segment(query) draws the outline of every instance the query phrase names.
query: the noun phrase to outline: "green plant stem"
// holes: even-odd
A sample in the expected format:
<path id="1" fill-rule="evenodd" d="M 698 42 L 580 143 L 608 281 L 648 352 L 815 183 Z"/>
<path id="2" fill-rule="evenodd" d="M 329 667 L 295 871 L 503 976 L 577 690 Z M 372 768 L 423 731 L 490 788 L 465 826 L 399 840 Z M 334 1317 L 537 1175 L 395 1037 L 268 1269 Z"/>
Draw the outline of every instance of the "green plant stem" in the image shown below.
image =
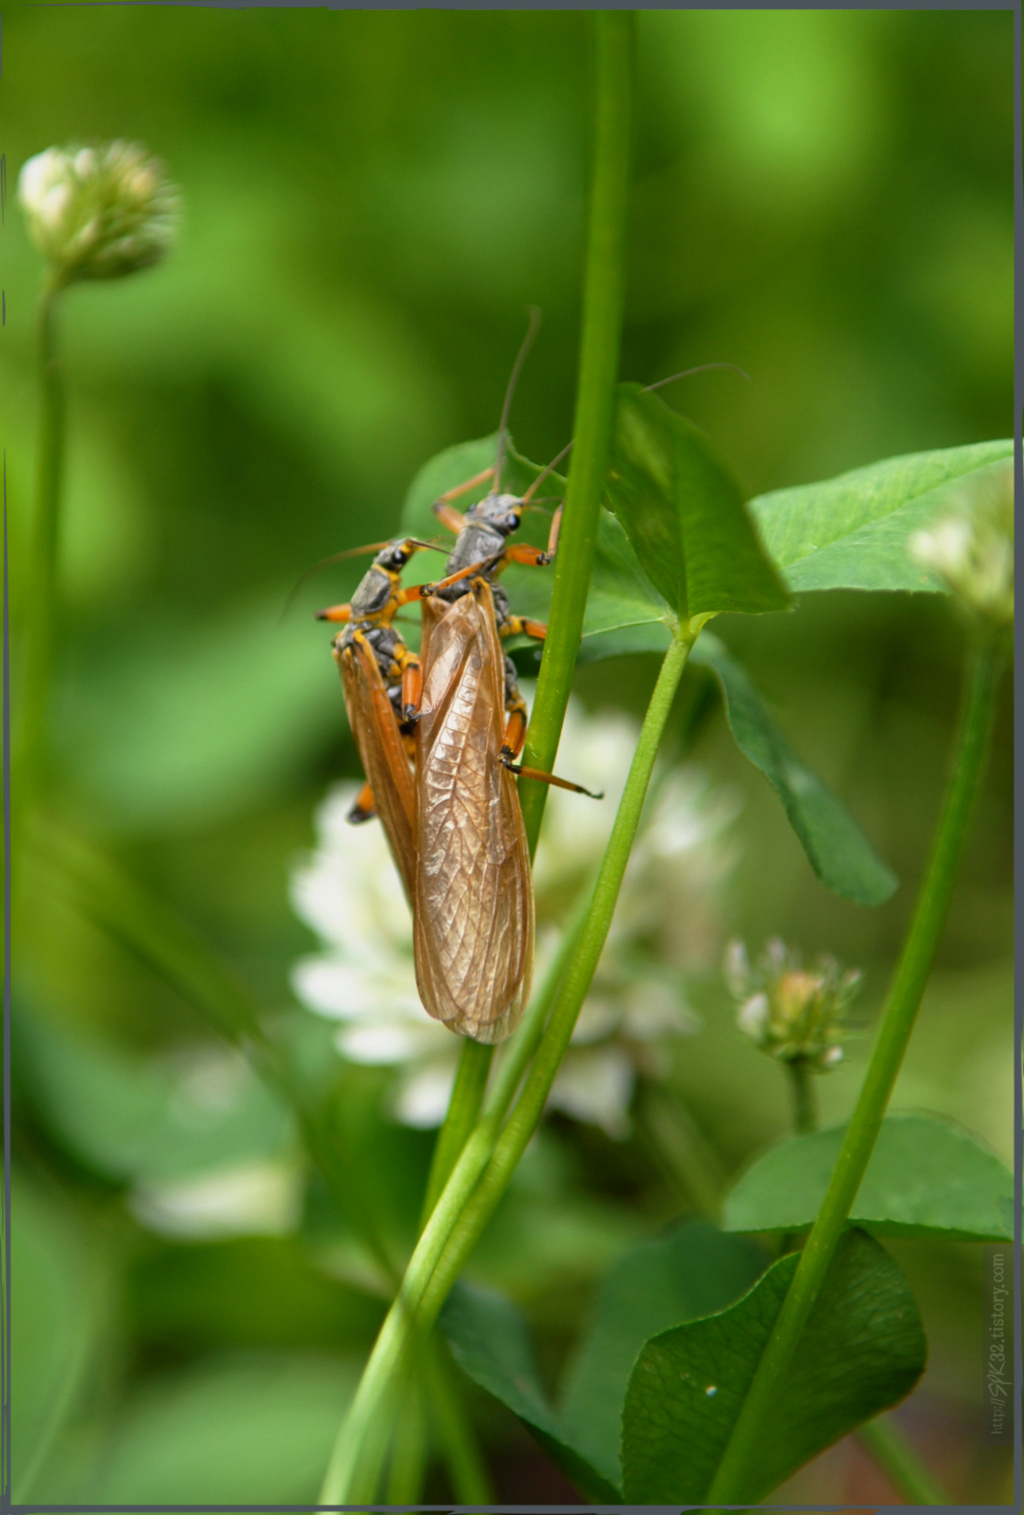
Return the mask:
<path id="1" fill-rule="evenodd" d="M 437 1437 L 448 1471 L 455 1500 L 461 1505 L 490 1505 L 494 1503 L 494 1493 L 486 1467 L 461 1400 L 455 1369 L 445 1342 L 433 1334 L 428 1340 L 423 1362 L 424 1380 L 428 1403 Z"/>
<path id="2" fill-rule="evenodd" d="M 495 1047 L 465 1038 L 461 1049 L 457 1071 L 444 1122 L 435 1144 L 420 1222 L 421 1231 L 426 1223 L 479 1116 Z"/>
<path id="3" fill-rule="evenodd" d="M 25 586 L 27 597 L 23 614 L 24 642 L 21 671 L 20 710 L 17 726 L 15 805 L 21 813 L 32 804 L 45 764 L 47 714 L 54 655 L 56 615 L 56 572 L 65 448 L 65 394 L 62 367 L 58 357 L 56 306 L 59 289 L 48 283 L 40 298 L 37 322 L 37 339 L 40 382 L 40 407 L 34 509 Z"/>
<path id="4" fill-rule="evenodd" d="M 708 1495 L 708 1503 L 736 1503 L 744 1500 L 748 1468 L 779 1392 L 779 1384 L 812 1309 L 866 1169 L 905 1052 L 948 913 L 973 811 L 983 782 L 995 711 L 1002 656 L 994 634 L 982 633 L 969 661 L 953 765 L 919 896 L 890 991 L 863 1086 L 821 1208 Z"/>
<path id="5" fill-rule="evenodd" d="M 500 1199 L 537 1124 L 603 948 L 639 820 L 656 754 L 691 642 L 676 640 L 668 650 L 652 697 L 614 825 L 582 927 L 557 992 L 548 1025 L 513 1113 L 499 1137 L 501 1102 L 513 1094 L 527 1059 L 512 1054 L 500 1070 L 483 1117 L 468 1142 L 413 1254 L 398 1295 L 384 1323 L 335 1446 L 319 1500 L 320 1504 L 359 1503 L 372 1499 L 378 1471 L 372 1430 L 392 1401 L 403 1359 L 414 1333 L 428 1333 L 448 1293 Z M 540 1025 L 536 1015 L 519 1032 Z"/>
<path id="6" fill-rule="evenodd" d="M 855 1434 L 898 1492 L 911 1504 L 952 1504 L 951 1500 L 924 1464 L 911 1444 L 893 1421 L 879 1418 L 861 1425 Z M 797 1134 L 811 1134 L 819 1128 L 819 1122 L 811 1071 L 804 1059 L 787 1063 L 793 1097 L 794 1127 Z M 798 1238 L 786 1236 L 782 1241 L 781 1252 L 794 1251 L 799 1244 Z"/>
<path id="7" fill-rule="evenodd" d="M 857 1436 L 889 1479 L 897 1491 L 911 1505 L 938 1506 L 951 1506 L 954 1502 L 948 1493 L 921 1461 L 916 1451 L 890 1420 L 881 1418 L 867 1422 L 857 1429 Z"/>
<path id="8" fill-rule="evenodd" d="M 592 12 L 594 60 L 594 119 L 578 386 L 574 422 L 574 446 L 554 576 L 550 620 L 523 762 L 547 772 L 553 765 L 579 646 L 597 536 L 600 500 L 606 472 L 614 387 L 618 366 L 625 277 L 625 241 L 630 149 L 631 84 L 634 18 L 630 11 Z M 521 803 L 531 852 L 538 836 L 548 787 L 532 780 L 520 783 Z"/>
<path id="9" fill-rule="evenodd" d="M 806 1058 L 796 1058 L 786 1064 L 792 1099 L 794 1128 L 797 1134 L 810 1134 L 818 1129 L 818 1119 L 816 1093 L 813 1083 L 813 1074 Z"/>
<path id="10" fill-rule="evenodd" d="M 391 1457 L 385 1491 L 385 1501 L 392 1505 L 406 1505 L 421 1499 L 428 1455 L 427 1429 L 423 1391 L 419 1375 L 411 1375 L 404 1386 L 401 1402 L 401 1413 L 396 1419 L 393 1430 Z"/>

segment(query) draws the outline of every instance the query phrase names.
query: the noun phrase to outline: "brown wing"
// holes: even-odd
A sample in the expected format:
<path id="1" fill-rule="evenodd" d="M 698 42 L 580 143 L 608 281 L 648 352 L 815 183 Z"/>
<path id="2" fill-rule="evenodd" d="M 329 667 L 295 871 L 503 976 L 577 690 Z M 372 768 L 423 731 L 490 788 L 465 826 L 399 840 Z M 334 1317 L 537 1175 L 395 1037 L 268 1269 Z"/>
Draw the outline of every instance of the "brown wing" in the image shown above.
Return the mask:
<path id="1" fill-rule="evenodd" d="M 375 655 L 366 644 L 357 639 L 351 645 L 335 655 L 341 672 L 347 712 L 359 755 L 408 898 L 413 904 L 415 884 L 415 792 L 412 773 L 394 712 Z"/>
<path id="2" fill-rule="evenodd" d="M 526 838 L 514 778 L 499 761 L 504 721 L 504 664 L 489 587 L 483 582 L 450 605 L 433 597 L 423 602 L 423 696 L 417 734 L 416 880 L 414 938 L 418 987 L 427 1011 L 459 1033 L 487 1043 L 501 1041 L 515 1028 L 529 992 L 533 961 L 534 905 Z"/>

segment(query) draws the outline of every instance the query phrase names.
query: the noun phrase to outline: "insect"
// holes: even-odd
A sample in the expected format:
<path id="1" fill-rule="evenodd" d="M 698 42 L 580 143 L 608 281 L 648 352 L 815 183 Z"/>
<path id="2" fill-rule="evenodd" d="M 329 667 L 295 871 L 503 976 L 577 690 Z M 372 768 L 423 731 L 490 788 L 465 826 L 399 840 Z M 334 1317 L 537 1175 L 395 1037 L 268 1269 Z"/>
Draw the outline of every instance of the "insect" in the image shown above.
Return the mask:
<path id="1" fill-rule="evenodd" d="M 372 564 L 357 587 L 350 603 L 333 606 L 318 612 L 316 618 L 345 625 L 331 645 L 341 674 L 347 713 L 366 780 L 349 813 L 349 821 L 359 823 L 379 814 L 410 902 L 415 888 L 414 793 L 411 765 L 415 753 L 413 727 L 403 714 L 406 707 L 415 708 L 419 701 L 420 663 L 392 623 L 403 605 L 420 598 L 420 587 L 401 589 L 400 576 L 414 554 L 433 545 L 408 536 L 364 550 L 377 552 Z"/>
<path id="2" fill-rule="evenodd" d="M 357 822 L 379 813 L 413 910 L 417 981 L 426 1010 L 458 1033 L 485 1042 L 498 1042 L 513 1031 L 529 991 L 533 960 L 534 908 L 529 855 L 514 775 L 521 774 L 583 793 L 590 792 L 557 777 L 515 765 L 526 737 L 527 715 L 512 661 L 504 655 L 501 638 L 522 632 L 543 640 L 546 626 L 514 614 L 496 575 L 511 561 L 544 566 L 555 556 L 559 516 L 555 516 L 546 550 L 508 542 L 548 468 L 522 497 L 502 493 L 500 483 L 508 409 L 515 378 L 535 327 L 533 322 L 506 393 L 495 465 L 435 500 L 435 513 L 457 536 L 443 580 L 402 589 L 400 577 L 415 552 L 437 545 L 408 536 L 380 545 L 364 578 L 350 603 L 319 612 L 321 618 L 346 623 L 332 645 L 341 672 L 349 718 L 367 780 L 348 818 Z M 402 605 L 422 600 L 423 634 L 419 657 L 408 649 L 393 623 Z M 489 478 L 494 484 L 488 495 L 462 515 L 450 502 Z"/>

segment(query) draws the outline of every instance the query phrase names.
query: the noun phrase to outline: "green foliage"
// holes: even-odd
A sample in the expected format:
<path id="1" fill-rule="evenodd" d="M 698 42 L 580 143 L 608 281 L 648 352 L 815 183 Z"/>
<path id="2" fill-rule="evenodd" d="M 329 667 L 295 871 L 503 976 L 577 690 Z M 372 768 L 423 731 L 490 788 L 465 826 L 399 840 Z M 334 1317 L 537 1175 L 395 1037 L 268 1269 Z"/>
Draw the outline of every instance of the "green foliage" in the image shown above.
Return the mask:
<path id="1" fill-rule="evenodd" d="M 238 1054 L 215 1053 L 202 1064 L 132 1057 L 117 1048 L 86 1037 L 54 1034 L 41 1020 L 24 1017 L 18 1021 L 16 1039 L 20 1075 L 51 1130 L 69 1151 L 106 1178 L 146 1184 L 186 1178 L 235 1164 L 280 1157 L 295 1151 L 297 1133 L 290 1113 Z"/>
<path id="2" fill-rule="evenodd" d="M 946 1119 L 902 1111 L 885 1117 L 849 1219 L 873 1234 L 965 1241 L 1007 1241 L 1013 1239 L 1013 1175 L 988 1148 L 969 1132 Z M 738 1232 L 806 1232 L 819 1210 L 847 1128 L 843 1126 L 791 1139 L 759 1158 L 736 1183 L 725 1204 L 725 1226 Z"/>
<path id="3" fill-rule="evenodd" d="M 355 1363 L 281 1355 L 210 1364 L 158 1379 L 126 1409 L 116 1425 L 90 1500 L 106 1504 L 278 1504 L 312 1502 L 336 1424 L 352 1391 L 356 1375 Z"/>
<path id="4" fill-rule="evenodd" d="M 752 613 L 784 609 L 789 599 L 764 554 L 743 504 L 741 490 L 699 429 L 637 384 L 620 384 L 616 392 L 616 406 L 606 488 L 611 507 L 620 520 L 649 579 L 683 622 L 698 615 L 731 611 Z"/>
<path id="5" fill-rule="evenodd" d="M 774 723 L 742 667 L 718 639 L 704 632 L 693 649 L 692 659 L 711 667 L 720 681 L 730 728 L 743 754 L 762 771 L 782 801 L 786 814 L 820 880 L 833 891 L 860 905 L 879 905 L 891 896 L 898 881 L 877 855 L 851 815 L 807 766 L 795 755 L 778 726 Z"/>
<path id="6" fill-rule="evenodd" d="M 372 1340 L 384 1313 L 383 1300 L 345 1283 L 317 1264 L 315 1248 L 296 1236 L 240 1236 L 218 1241 L 206 1241 L 148 1251 L 135 1262 L 128 1279 L 131 1313 L 141 1335 L 157 1353 L 268 1349 L 344 1352 Z"/>
<path id="7" fill-rule="evenodd" d="M 751 501 L 750 507 L 769 551 L 794 591 L 846 588 L 868 590 L 945 591 L 940 577 L 913 560 L 908 551 L 909 538 L 941 510 L 941 487 L 1001 458 L 1013 455 L 1012 439 L 891 458 L 816 484 L 775 491 Z"/>
<path id="8" fill-rule="evenodd" d="M 759 1501 L 812 1456 L 909 1393 L 925 1365 L 925 1338 L 913 1296 L 900 1270 L 876 1241 L 854 1230 L 842 1241 L 778 1394 L 751 1463 L 756 1469 L 743 1498 Z M 780 1259 L 749 1294 L 728 1310 L 666 1331 L 645 1344 L 632 1373 L 623 1413 L 622 1456 L 625 1500 L 638 1503 L 703 1503 L 796 1267 L 796 1254 Z"/>
<path id="9" fill-rule="evenodd" d="M 12 1335 L 9 1347 L 12 1379 L 10 1463 L 13 1498 L 26 1500 L 65 1422 L 78 1404 L 107 1327 L 105 1293 L 110 1289 L 107 1263 L 87 1242 L 81 1228 L 52 1200 L 15 1174 L 11 1192 L 11 1247 Z"/>
<path id="10" fill-rule="evenodd" d="M 440 1320 L 457 1362 L 467 1374 L 520 1417 L 564 1472 L 593 1500 L 620 1500 L 621 1473 L 618 1452 L 622 1407 L 630 1372 L 646 1339 L 670 1326 L 727 1307 L 750 1287 L 763 1270 L 763 1256 L 753 1247 L 741 1246 L 708 1223 L 685 1223 L 661 1239 L 632 1248 L 611 1267 L 602 1287 L 591 1328 L 582 1339 L 568 1374 L 560 1412 L 550 1405 L 537 1373 L 528 1325 L 516 1307 L 497 1294 L 460 1285 L 452 1293 Z"/>

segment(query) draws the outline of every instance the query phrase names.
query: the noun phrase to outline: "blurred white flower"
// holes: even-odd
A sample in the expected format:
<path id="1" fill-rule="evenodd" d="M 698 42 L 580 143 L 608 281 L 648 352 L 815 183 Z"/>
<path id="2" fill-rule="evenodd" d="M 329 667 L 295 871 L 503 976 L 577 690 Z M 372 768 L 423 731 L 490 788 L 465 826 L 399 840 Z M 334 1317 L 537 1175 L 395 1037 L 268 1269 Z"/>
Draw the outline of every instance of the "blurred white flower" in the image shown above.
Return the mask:
<path id="1" fill-rule="evenodd" d="M 783 1061 L 806 1061 L 820 1071 L 828 1071 L 843 1061 L 842 1039 L 847 1008 L 858 991 L 862 976 L 858 969 L 841 970 L 835 959 L 826 953 L 818 957 L 810 968 L 804 969 L 799 952 L 772 937 L 755 965 L 751 965 L 745 944 L 735 941 L 728 943 L 722 970 L 730 992 L 739 1003 L 737 1027 L 767 1053 Z"/>
<path id="2" fill-rule="evenodd" d="M 549 1100 L 550 1106 L 620 1137 L 629 1133 L 628 1111 L 637 1072 L 656 1077 L 666 1069 L 666 1040 L 698 1031 L 700 1022 L 686 1003 L 682 974 L 711 966 L 719 951 L 718 893 L 735 857 L 725 834 L 736 812 L 736 802 L 692 767 L 682 767 L 663 776 L 628 868 L 609 940 Z M 459 1052 L 460 1040 L 421 1008 L 415 984 L 409 911 L 379 824 L 352 827 L 345 818 L 358 784 L 334 787 L 316 814 L 318 847 L 296 867 L 291 880 L 292 906 L 323 941 L 323 951 L 299 960 L 291 974 L 295 992 L 310 1009 L 338 1021 L 337 1048 L 350 1061 L 396 1066 L 392 1111 L 406 1125 L 435 1128 L 444 1118 Z M 563 730 L 556 771 L 607 796 L 601 803 L 551 790 L 534 872 L 538 918 L 537 979 L 551 958 L 564 923 L 604 849 L 637 743 L 638 725 L 622 714 L 585 715 L 571 702 Z"/>
<path id="3" fill-rule="evenodd" d="M 192 1177 L 137 1186 L 130 1197 L 130 1207 L 141 1224 L 167 1237 L 209 1240 L 240 1235 L 286 1235 L 297 1227 L 301 1214 L 304 1180 L 300 1165 L 282 1160 L 242 1163 Z"/>
<path id="4" fill-rule="evenodd" d="M 1012 624 L 1014 611 L 1014 487 L 1012 458 L 1007 458 L 976 471 L 948 488 L 952 499 L 951 509 L 927 528 L 916 533 L 910 540 L 910 551 L 918 561 L 940 574 L 960 601 L 978 614 L 1004 625 Z"/>
<path id="5" fill-rule="evenodd" d="M 26 161 L 19 174 L 18 194 L 32 239 L 49 263 L 54 280 L 62 284 L 76 280 L 120 277 L 158 262 L 173 244 L 180 209 L 177 193 L 167 179 L 162 165 L 138 144 L 116 141 L 94 147 L 51 147 Z"/>

